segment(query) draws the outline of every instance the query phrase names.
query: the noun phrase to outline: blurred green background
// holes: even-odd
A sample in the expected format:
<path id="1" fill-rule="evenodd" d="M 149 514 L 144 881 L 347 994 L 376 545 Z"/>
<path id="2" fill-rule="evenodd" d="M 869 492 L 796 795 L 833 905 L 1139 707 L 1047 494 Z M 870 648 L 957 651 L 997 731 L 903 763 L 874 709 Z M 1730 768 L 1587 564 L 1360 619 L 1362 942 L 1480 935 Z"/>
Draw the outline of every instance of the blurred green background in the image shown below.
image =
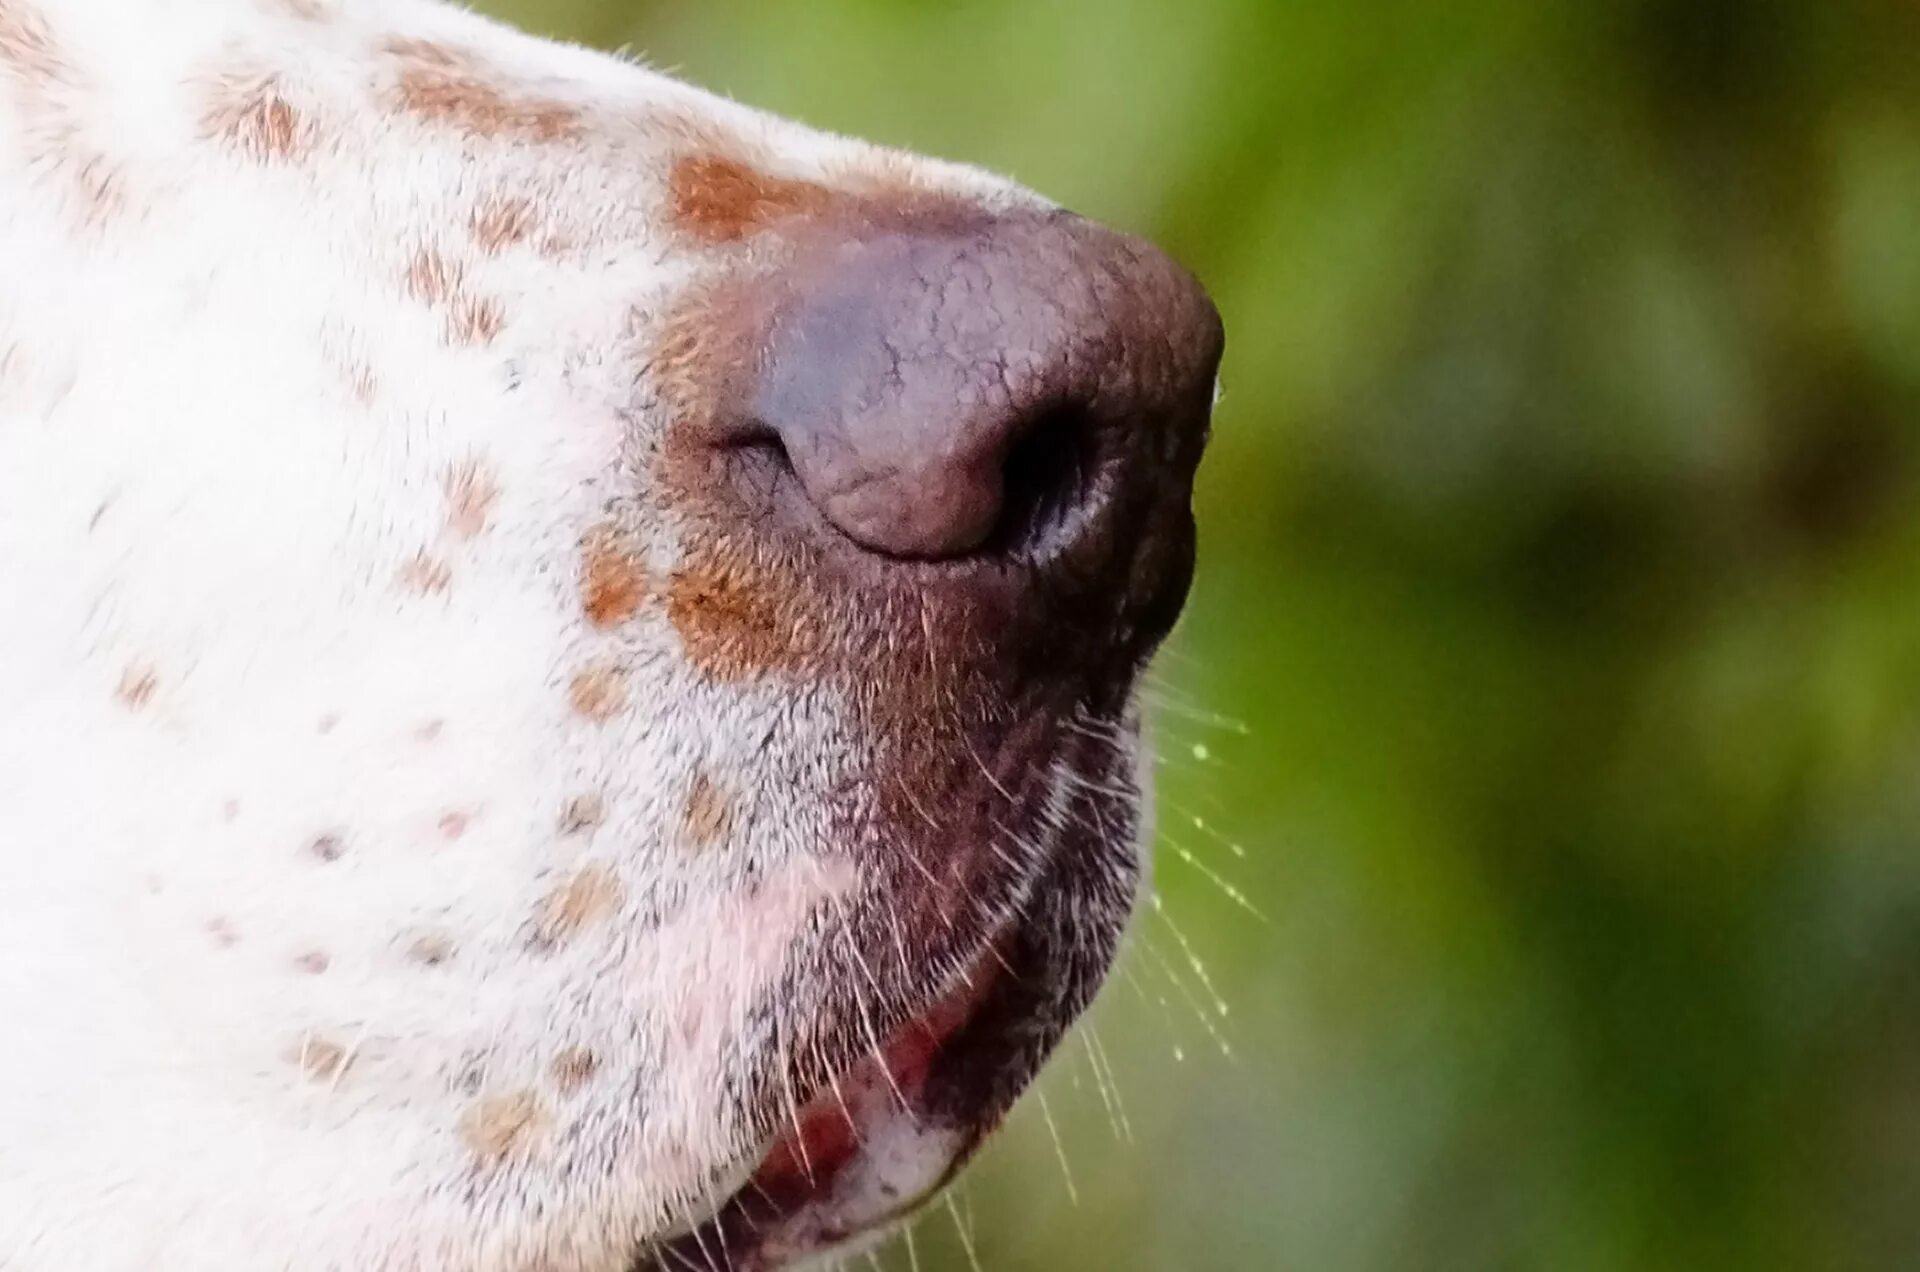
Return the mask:
<path id="1" fill-rule="evenodd" d="M 1920 1265 L 1920 5 L 1904 0 L 497 0 L 483 6 L 545 33 L 633 50 L 704 85 L 817 125 L 1000 168 L 1074 207 L 1160 239 L 1210 283 L 1229 323 L 1226 393 L 1200 493 L 1203 568 L 1187 621 L 1156 677 L 1164 742 L 1159 893 L 1101 1007 L 965 1183 L 958 1206 L 985 1269 L 1895 1269 Z M 914 1234 L 920 1268 L 969 1267 L 956 1222 L 941 1207 Z M 908 1268 L 900 1242 L 876 1261 Z"/>

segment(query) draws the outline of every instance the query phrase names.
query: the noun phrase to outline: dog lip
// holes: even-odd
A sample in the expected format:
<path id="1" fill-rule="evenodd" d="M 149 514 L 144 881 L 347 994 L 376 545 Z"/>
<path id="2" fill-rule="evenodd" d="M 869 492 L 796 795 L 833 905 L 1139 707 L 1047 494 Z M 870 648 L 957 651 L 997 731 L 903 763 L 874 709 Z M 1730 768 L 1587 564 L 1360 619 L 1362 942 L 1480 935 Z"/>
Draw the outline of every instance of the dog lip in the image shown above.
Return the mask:
<path id="1" fill-rule="evenodd" d="M 789 1115 L 792 1124 L 776 1135 L 739 1189 L 691 1227 L 650 1248 L 635 1269 L 724 1268 L 734 1272 L 767 1272 L 825 1253 L 893 1223 L 941 1190 L 998 1119 L 998 1110 L 979 1110 L 976 1116 L 957 1115 L 929 1101 L 935 1067 L 953 1062 L 956 1046 L 979 1051 L 981 1063 L 1000 1063 L 991 1041 L 968 1038 L 968 1028 L 1003 977 L 1004 929 L 928 1008 Z"/>

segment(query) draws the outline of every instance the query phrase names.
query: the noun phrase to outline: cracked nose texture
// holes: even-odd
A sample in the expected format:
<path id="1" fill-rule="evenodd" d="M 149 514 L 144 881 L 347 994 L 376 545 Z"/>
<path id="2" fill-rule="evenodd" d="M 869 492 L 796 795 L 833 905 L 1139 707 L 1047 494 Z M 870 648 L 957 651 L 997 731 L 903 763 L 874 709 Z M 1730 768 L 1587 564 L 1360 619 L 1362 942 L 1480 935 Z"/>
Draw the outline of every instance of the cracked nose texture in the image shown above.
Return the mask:
<path id="1" fill-rule="evenodd" d="M 1044 560 L 1113 533 L 1115 520 L 1189 498 L 1193 462 L 1205 433 L 1222 340 L 1218 316 L 1196 281 L 1155 248 L 1066 213 L 1009 216 L 951 234 L 892 233 L 813 244 L 788 269 L 784 302 L 767 332 L 750 412 L 759 427 L 777 438 L 808 497 L 833 526 L 864 549 L 894 557 L 942 560 L 994 553 Z"/>

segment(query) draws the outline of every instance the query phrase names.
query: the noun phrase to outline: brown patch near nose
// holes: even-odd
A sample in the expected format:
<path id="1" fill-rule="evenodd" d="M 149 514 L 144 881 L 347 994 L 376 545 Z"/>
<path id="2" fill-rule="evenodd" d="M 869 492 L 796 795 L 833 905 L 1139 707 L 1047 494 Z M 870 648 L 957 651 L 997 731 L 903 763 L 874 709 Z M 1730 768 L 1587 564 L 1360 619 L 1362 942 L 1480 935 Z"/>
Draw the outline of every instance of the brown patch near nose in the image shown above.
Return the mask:
<path id="1" fill-rule="evenodd" d="M 798 217 L 824 215 L 845 197 L 817 183 L 769 175 L 729 156 L 693 155 L 677 160 L 668 179 L 673 221 L 677 228 L 704 242 L 719 244 L 739 242 L 772 223 Z"/>
<path id="2" fill-rule="evenodd" d="M 158 675 L 151 666 L 144 664 L 132 664 L 124 670 L 117 686 L 115 697 L 130 710 L 139 711 L 150 703 L 158 688 Z"/>
<path id="3" fill-rule="evenodd" d="M 485 530 L 500 490 L 488 470 L 479 460 L 467 460 L 451 469 L 445 479 L 444 486 L 448 505 L 448 528 L 461 538 L 473 539 Z"/>
<path id="4" fill-rule="evenodd" d="M 802 670 L 820 661 L 827 643 L 824 625 L 801 589 L 789 586 L 748 559 L 711 551 L 672 577 L 667 593 L 666 613 L 696 668 L 713 680 L 734 681 L 776 672 Z"/>
<path id="5" fill-rule="evenodd" d="M 597 723 L 603 723 L 610 719 L 626 705 L 627 689 L 627 675 L 622 668 L 612 665 L 599 665 L 577 673 L 569 683 L 568 696 L 570 704 L 575 712 Z"/>
<path id="6" fill-rule="evenodd" d="M 305 154 L 314 145 L 315 131 L 310 121 L 283 96 L 276 81 L 270 76 L 256 74 L 223 77 L 212 82 L 200 123 L 205 136 L 231 145 L 246 157 L 265 163 L 293 160 Z"/>
<path id="7" fill-rule="evenodd" d="M 732 821 L 732 801 L 705 772 L 701 770 L 692 781 L 682 815 L 682 827 L 685 839 L 691 847 L 702 848 L 710 846 L 725 835 Z"/>
<path id="8" fill-rule="evenodd" d="M 630 618 L 638 611 L 646 595 L 646 579 L 639 548 L 620 527 L 608 524 L 596 527 L 588 532 L 582 542 L 581 589 L 585 613 L 592 624 L 603 629 L 616 626 Z"/>
<path id="9" fill-rule="evenodd" d="M 466 1111 L 459 1122 L 459 1134 L 476 1159 L 483 1165 L 494 1165 L 508 1158 L 529 1152 L 551 1122 L 536 1094 L 530 1090 L 482 1098 Z"/>
<path id="10" fill-rule="evenodd" d="M 669 212 L 675 229 L 707 245 L 736 244 L 788 222 L 831 221 L 848 226 L 953 229 L 983 220 L 984 210 L 953 194 L 915 186 L 905 164 L 878 157 L 834 175 L 846 184 L 837 186 L 767 172 L 734 155 L 710 152 L 685 155 L 676 161 L 668 177 Z"/>
<path id="11" fill-rule="evenodd" d="M 611 915 L 618 909 L 623 894 L 620 882 L 608 867 L 593 864 L 583 868 L 561 883 L 543 899 L 536 916 L 534 933 L 530 944 L 537 949 L 548 950 L 558 947 L 582 929 Z"/>
<path id="12" fill-rule="evenodd" d="M 599 1069 L 598 1057 L 591 1051 L 583 1047 L 570 1047 L 556 1055 L 549 1066 L 555 1084 L 562 1093 L 571 1094 L 583 1088 Z"/>

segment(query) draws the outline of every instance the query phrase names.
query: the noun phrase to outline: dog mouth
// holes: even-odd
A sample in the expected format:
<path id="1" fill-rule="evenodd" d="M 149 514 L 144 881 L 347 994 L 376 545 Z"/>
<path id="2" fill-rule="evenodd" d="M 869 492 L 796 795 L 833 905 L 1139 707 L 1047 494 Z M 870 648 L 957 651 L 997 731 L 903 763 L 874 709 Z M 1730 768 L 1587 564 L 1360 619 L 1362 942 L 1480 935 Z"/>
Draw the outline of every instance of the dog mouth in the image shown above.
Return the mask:
<path id="1" fill-rule="evenodd" d="M 998 1125 L 1102 983 L 1117 951 L 1139 884 L 1140 859 L 1130 833 L 1117 838 L 1102 827 L 1130 820 L 1136 806 L 1088 786 L 1076 796 L 1090 805 L 1066 820 L 1022 908 L 979 941 L 971 958 L 936 988 L 922 1008 L 852 1062 L 813 1088 L 797 1090 L 789 1077 L 777 1095 L 779 1128 L 737 1175 L 737 1189 L 641 1253 L 635 1272 L 769 1272 L 832 1254 L 890 1229 L 940 1192 Z"/>
<path id="2" fill-rule="evenodd" d="M 976 1066 L 1001 1068 L 1013 1060 L 1003 1040 L 980 1028 L 1011 973 L 998 940 L 937 1000 L 805 1101 L 790 1104 L 787 1124 L 763 1149 L 738 1188 L 706 1214 L 692 1217 L 640 1258 L 637 1268 L 693 1272 L 755 1272 L 788 1267 L 889 1228 L 939 1192 L 998 1122 L 1004 1108 L 956 1106 L 955 1079 Z"/>

